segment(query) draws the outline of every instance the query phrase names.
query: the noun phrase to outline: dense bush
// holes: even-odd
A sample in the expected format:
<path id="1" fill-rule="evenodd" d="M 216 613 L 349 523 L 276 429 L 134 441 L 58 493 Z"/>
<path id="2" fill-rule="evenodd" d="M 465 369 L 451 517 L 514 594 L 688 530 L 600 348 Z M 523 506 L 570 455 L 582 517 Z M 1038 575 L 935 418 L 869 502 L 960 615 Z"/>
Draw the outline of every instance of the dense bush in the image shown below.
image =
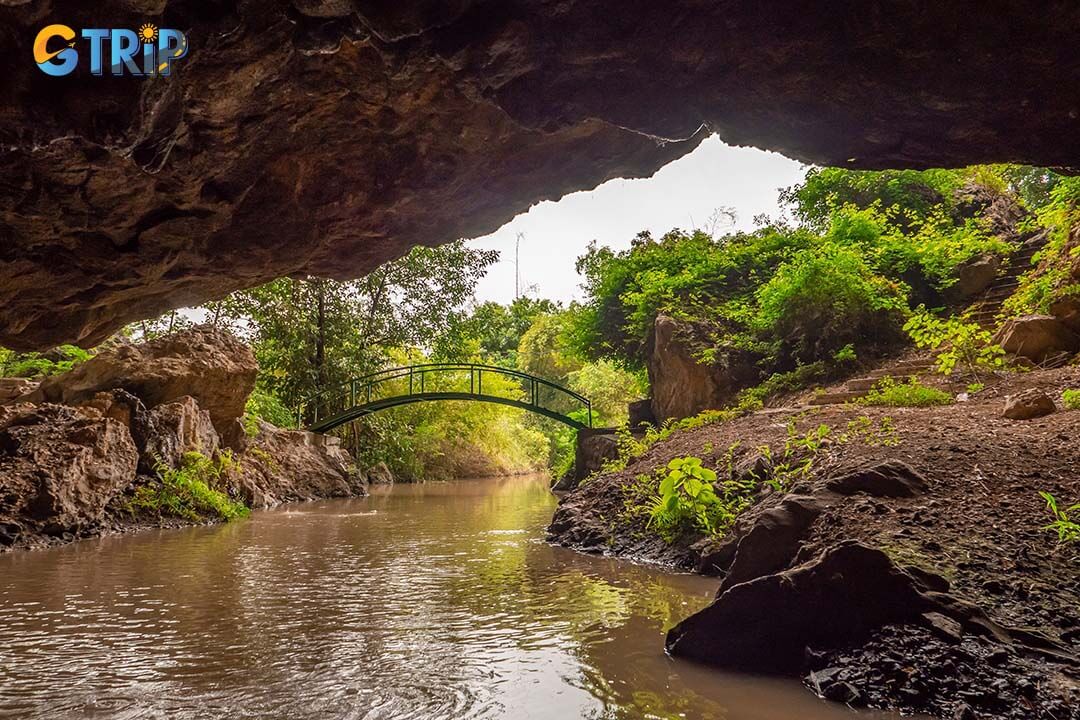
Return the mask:
<path id="1" fill-rule="evenodd" d="M 224 454 L 209 458 L 199 453 L 192 452 L 185 454 L 178 469 L 160 465 L 157 469 L 158 477 L 149 484 L 138 487 L 128 503 L 128 510 L 134 514 L 146 514 L 162 517 L 175 517 L 197 522 L 215 519 L 229 521 L 246 516 L 250 511 L 245 505 L 229 497 L 220 487 L 221 479 L 234 468 L 231 456 Z"/>

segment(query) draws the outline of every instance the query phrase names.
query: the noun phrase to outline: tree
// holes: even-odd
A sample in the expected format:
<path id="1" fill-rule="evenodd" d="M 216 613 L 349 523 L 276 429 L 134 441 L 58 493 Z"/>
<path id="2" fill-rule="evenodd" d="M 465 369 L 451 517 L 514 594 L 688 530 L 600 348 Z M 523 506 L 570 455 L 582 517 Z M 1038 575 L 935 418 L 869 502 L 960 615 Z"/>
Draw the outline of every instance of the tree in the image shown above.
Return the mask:
<path id="1" fill-rule="evenodd" d="M 386 264 L 362 279 L 344 282 L 318 278 L 295 279 L 283 278 L 250 290 L 235 293 L 210 311 L 218 322 L 229 324 L 252 341 L 262 369 L 260 381 L 290 407 L 307 397 L 382 366 L 394 348 L 431 345 L 462 317 L 462 309 L 489 265 L 496 261 L 498 252 L 469 249 L 460 241 L 435 248 L 416 248 L 406 256 Z"/>

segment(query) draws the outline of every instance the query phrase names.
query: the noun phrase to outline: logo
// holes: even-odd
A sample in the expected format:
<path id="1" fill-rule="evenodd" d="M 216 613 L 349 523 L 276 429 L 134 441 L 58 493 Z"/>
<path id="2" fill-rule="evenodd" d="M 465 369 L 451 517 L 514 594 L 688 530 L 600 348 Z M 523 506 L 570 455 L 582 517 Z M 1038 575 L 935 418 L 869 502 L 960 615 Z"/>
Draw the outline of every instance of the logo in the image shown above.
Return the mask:
<path id="1" fill-rule="evenodd" d="M 90 73 L 95 76 L 104 76 L 107 64 L 111 76 L 166 77 L 171 74 L 172 63 L 184 57 L 188 50 L 188 40 L 183 32 L 146 23 L 136 31 L 125 29 L 83 29 L 80 36 L 71 27 L 61 24 L 52 24 L 43 28 L 36 37 L 33 48 L 34 60 L 40 70 L 49 76 L 67 76 L 76 70 L 80 60 L 80 48 L 88 52 Z"/>

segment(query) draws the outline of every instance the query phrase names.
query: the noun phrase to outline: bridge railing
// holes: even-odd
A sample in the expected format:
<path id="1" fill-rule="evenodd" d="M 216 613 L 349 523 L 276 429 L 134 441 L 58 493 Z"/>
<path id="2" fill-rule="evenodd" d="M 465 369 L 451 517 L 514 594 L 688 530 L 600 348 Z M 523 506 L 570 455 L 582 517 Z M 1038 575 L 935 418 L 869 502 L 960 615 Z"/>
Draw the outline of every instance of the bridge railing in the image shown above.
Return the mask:
<path id="1" fill-rule="evenodd" d="M 332 423 L 336 419 L 362 415 L 367 411 L 425 399 L 477 399 L 514 405 L 586 426 L 592 426 L 592 413 L 590 401 L 581 395 L 550 381 L 520 371 L 488 365 L 463 363 L 445 364 L 432 363 L 384 370 L 356 378 L 338 387 L 321 392 L 303 402 L 297 410 L 298 427 L 318 427 Z"/>

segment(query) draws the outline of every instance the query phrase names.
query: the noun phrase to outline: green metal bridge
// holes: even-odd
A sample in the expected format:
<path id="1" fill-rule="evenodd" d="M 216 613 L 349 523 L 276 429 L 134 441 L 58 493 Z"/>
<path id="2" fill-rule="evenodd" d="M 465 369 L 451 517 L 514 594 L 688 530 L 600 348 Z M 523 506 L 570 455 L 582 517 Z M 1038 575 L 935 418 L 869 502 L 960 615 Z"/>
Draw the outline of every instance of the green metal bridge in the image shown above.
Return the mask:
<path id="1" fill-rule="evenodd" d="M 482 364 L 436 363 L 393 368 L 356 378 L 339 387 L 322 392 L 308 399 L 297 408 L 298 427 L 305 427 L 311 431 L 323 433 L 379 410 L 424 401 L 469 400 L 501 404 L 535 412 L 577 429 L 592 428 L 592 411 L 590 401 L 582 395 L 544 379 L 519 371 Z"/>

